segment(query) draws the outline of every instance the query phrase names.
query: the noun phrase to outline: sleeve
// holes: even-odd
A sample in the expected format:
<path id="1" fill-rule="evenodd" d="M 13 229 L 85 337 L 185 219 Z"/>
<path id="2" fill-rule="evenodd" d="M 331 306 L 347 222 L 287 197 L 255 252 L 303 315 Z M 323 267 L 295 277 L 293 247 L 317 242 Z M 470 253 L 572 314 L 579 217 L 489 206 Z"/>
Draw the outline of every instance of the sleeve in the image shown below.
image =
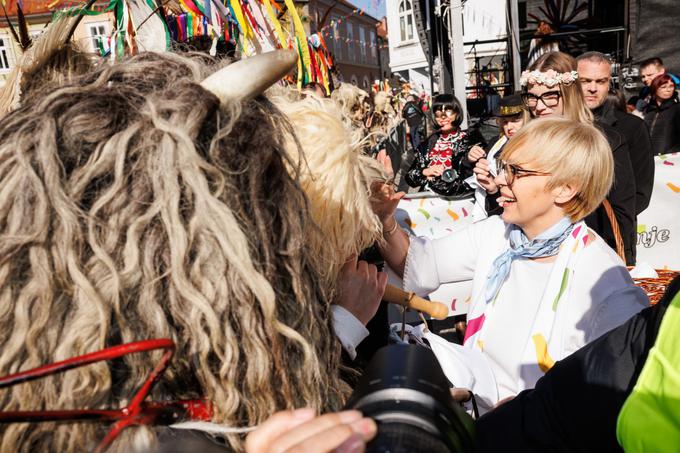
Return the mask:
<path id="1" fill-rule="evenodd" d="M 410 244 L 406 259 L 403 280 L 404 291 L 414 292 L 421 296 L 425 296 L 445 283 L 465 281 L 472 280 L 477 262 L 479 241 L 484 236 L 480 230 L 484 229 L 488 221 L 479 222 L 445 237 L 434 240 L 422 237 L 411 237 Z"/>
<path id="2" fill-rule="evenodd" d="M 635 171 L 636 188 L 635 209 L 638 215 L 648 207 L 651 198 L 654 180 L 655 165 L 654 162 L 654 155 L 648 128 L 644 121 L 636 121 L 637 126 L 635 132 L 629 135 L 631 138 L 629 146 L 630 148 L 631 163 Z M 680 114 L 678 117 L 680 121 Z"/>
<path id="3" fill-rule="evenodd" d="M 636 228 L 635 201 L 636 191 L 635 178 L 626 141 L 619 141 L 618 146 L 612 149 L 613 153 L 615 168 L 614 169 L 614 182 L 608 197 L 618 222 L 624 246 L 626 258 L 626 263 L 631 265 L 635 263 Z"/>
<path id="4" fill-rule="evenodd" d="M 369 332 L 363 324 L 346 309 L 338 305 L 331 305 L 333 320 L 333 325 L 336 336 L 340 341 L 343 348 L 353 361 L 357 355 L 356 348 L 369 334 Z"/>
<path id="5" fill-rule="evenodd" d="M 415 158 L 408 171 L 405 175 L 405 179 L 408 185 L 412 187 L 421 187 L 427 183 L 427 179 L 423 174 L 423 170 L 428 166 L 427 153 L 427 142 L 425 142 L 419 149 L 415 151 Z"/>
<path id="6" fill-rule="evenodd" d="M 599 308 L 594 315 L 589 327 L 586 332 L 585 340 L 588 343 L 598 338 L 613 329 L 623 324 L 640 311 L 649 306 L 649 301 L 645 293 L 631 282 L 631 284 L 621 287 L 614 291 L 609 293 L 607 297 L 599 304 Z M 607 282 L 606 279 L 602 279 L 602 286 L 611 287 L 611 282 Z M 593 293 L 597 294 L 598 288 L 593 288 Z"/>

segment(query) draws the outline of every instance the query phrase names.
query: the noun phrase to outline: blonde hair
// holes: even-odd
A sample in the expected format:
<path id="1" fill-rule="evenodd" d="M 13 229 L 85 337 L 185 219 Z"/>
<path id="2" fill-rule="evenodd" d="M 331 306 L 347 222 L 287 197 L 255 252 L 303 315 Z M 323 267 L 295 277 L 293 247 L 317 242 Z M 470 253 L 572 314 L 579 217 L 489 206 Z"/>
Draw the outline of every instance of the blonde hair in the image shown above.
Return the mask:
<path id="1" fill-rule="evenodd" d="M 570 84 L 559 84 L 564 108 L 564 117 L 576 121 L 584 123 L 592 124 L 594 120 L 593 114 L 584 102 L 582 91 L 578 78 L 576 81 Z M 558 51 L 542 54 L 529 68 L 530 71 L 537 70 L 544 72 L 549 70 L 553 70 L 559 73 L 565 73 L 577 70 L 577 63 L 575 59 L 569 55 Z"/>
<path id="2" fill-rule="evenodd" d="M 373 181 L 386 177 L 377 161 L 362 153 L 359 145 L 352 142 L 348 122 L 343 122 L 342 112 L 337 104 L 330 100 L 311 96 L 296 102 L 291 102 L 291 96 L 271 97 L 290 121 L 301 146 L 288 146 L 291 150 L 304 152 L 302 156 L 293 155 L 294 160 L 301 160 L 300 183 L 310 201 L 312 217 L 323 233 L 312 238 L 307 245 L 320 261 L 319 270 L 324 276 L 327 287 L 333 288 L 337 281 L 340 269 L 350 255 L 359 253 L 382 238 L 382 227 L 370 204 L 370 186 Z"/>
<path id="3" fill-rule="evenodd" d="M 577 186 L 577 192 L 574 197 L 563 205 L 564 212 L 574 221 L 578 221 L 592 212 L 601 204 L 611 187 L 613 180 L 613 159 L 610 147 L 604 135 L 594 126 L 564 118 L 551 117 L 534 120 L 520 129 L 506 145 L 501 155 L 503 161 L 521 164 L 530 162 L 536 167 L 532 169 L 551 173 L 546 188 L 552 189 L 561 185 L 571 184 Z"/>
<path id="4" fill-rule="evenodd" d="M 16 111 L 0 120 L 0 341 L 0 376 L 118 344 L 150 338 L 172 338 L 177 346 L 172 362 L 152 392 L 154 400 L 206 398 L 214 404 L 214 422 L 235 426 L 256 425 L 278 410 L 310 405 L 320 412 L 340 409 L 350 388 L 340 380 L 340 345 L 333 333 L 329 295 L 319 271 L 317 253 L 308 245 L 322 243 L 298 179 L 301 171 L 300 152 L 290 121 L 265 97 L 223 105 L 199 84 L 215 68 L 181 55 L 144 53 L 113 65 L 104 64 L 60 87 L 25 98 Z M 158 354 L 137 354 L 109 366 L 102 364 L 77 369 L 36 384 L 19 385 L 0 391 L 0 405 L 5 410 L 118 407 L 136 390 L 158 361 Z M 0 426 L 0 451 L 91 451 L 106 428 L 93 423 L 25 423 Z M 110 451 L 129 451 L 154 444 L 154 431 L 148 428 L 128 428 Z M 233 450 L 243 449 L 239 435 L 227 436 Z"/>

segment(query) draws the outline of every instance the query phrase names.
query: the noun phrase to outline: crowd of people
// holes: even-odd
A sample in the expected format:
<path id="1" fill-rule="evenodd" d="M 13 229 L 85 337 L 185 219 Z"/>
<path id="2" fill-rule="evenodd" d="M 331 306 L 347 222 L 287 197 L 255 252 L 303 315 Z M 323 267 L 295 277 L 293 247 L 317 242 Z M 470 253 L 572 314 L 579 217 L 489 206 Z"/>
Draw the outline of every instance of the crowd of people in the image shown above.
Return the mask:
<path id="1" fill-rule="evenodd" d="M 409 91 L 367 93 L 344 83 L 329 95 L 313 84 L 301 91 L 276 83 L 296 66 L 296 52 L 281 50 L 230 63 L 191 53 L 143 53 L 115 63 L 83 54 L 67 41 L 37 47 L 47 53 L 23 60 L 2 94 L 0 126 L 0 376 L 10 375 L 112 346 L 152 338 L 171 338 L 176 348 L 167 369 L 157 377 L 149 397 L 160 402 L 202 401 L 208 413 L 205 424 L 147 426 L 141 417 L 107 445 L 114 451 L 362 451 L 380 427 L 357 411 L 341 411 L 371 352 L 389 342 L 383 297 L 388 280 L 380 261 L 402 277 L 404 290 L 424 296 L 446 282 L 472 281 L 471 302 L 462 344 L 448 343 L 437 359 L 459 363 L 458 378 L 447 374 L 452 386 L 469 390 L 479 404 L 481 417 L 477 421 L 477 451 L 662 451 L 663 444 L 680 445 L 679 281 L 670 285 L 666 298 L 652 307 L 625 267 L 636 263 L 636 217 L 648 206 L 652 191 L 654 155 L 676 150 L 680 116 L 675 82 L 656 59 L 641 69 L 647 89 L 635 106 L 645 120 L 628 113 L 613 97 L 610 60 L 593 51 L 575 58 L 557 51 L 541 54 L 522 75 L 522 92 L 503 98 L 496 112 L 499 137 L 486 147 L 461 128 L 463 107 L 452 94 L 438 94 L 428 104 Z M 0 388 L 1 412 L 118 408 L 155 372 L 160 355 L 148 353 L 79 368 L 43 380 Z M 438 240 L 410 236 L 397 222 L 394 214 L 404 194 L 395 190 L 394 168 L 380 141 L 403 119 L 408 124 L 413 158 L 402 177 L 411 187 L 447 197 L 474 197 L 473 225 Z M 1 451 L 86 451 L 94 449 L 109 429 L 101 423 L 35 421 L 0 424 Z M 47 30 L 37 42 L 59 39 L 60 33 Z"/>

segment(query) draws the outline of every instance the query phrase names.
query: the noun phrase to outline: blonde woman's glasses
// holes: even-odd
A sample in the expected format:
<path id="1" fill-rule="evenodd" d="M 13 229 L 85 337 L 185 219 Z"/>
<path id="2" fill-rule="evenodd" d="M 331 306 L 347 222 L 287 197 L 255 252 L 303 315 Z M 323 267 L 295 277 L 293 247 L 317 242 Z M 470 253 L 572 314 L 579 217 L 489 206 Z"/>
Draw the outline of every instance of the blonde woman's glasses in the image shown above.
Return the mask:
<path id="1" fill-rule="evenodd" d="M 500 176 L 504 173 L 506 180 L 508 186 L 512 185 L 516 179 L 525 176 L 548 176 L 552 173 L 533 170 L 526 169 L 522 168 L 517 165 L 508 163 L 497 159 L 497 175 Z"/>

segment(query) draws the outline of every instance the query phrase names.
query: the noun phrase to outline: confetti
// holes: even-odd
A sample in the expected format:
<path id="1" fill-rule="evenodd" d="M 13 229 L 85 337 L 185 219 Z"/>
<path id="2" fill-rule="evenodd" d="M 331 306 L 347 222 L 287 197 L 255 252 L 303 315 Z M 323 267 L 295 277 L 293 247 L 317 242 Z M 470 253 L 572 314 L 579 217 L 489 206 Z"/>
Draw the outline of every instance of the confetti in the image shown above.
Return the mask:
<path id="1" fill-rule="evenodd" d="M 423 214 L 428 221 L 430 218 L 430 214 L 426 211 L 423 209 L 418 209 L 417 211 Z"/>
<path id="2" fill-rule="evenodd" d="M 452 217 L 452 218 L 454 221 L 458 221 L 459 220 L 459 216 L 452 210 L 451 209 L 447 209 L 447 214 Z"/>

